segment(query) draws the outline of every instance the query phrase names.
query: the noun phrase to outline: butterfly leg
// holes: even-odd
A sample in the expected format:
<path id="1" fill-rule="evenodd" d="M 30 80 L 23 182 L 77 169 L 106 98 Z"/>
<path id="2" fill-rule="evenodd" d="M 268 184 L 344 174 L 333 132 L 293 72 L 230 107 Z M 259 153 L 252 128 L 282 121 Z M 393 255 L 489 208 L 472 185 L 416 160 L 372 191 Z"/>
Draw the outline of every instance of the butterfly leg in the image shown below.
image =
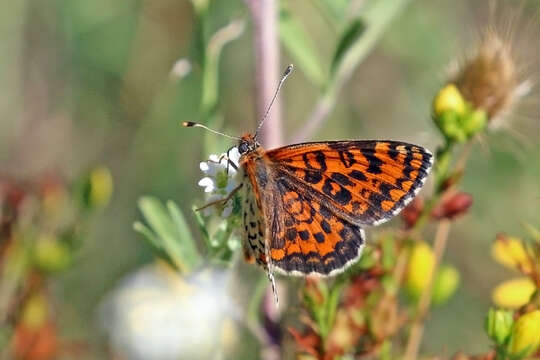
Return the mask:
<path id="1" fill-rule="evenodd" d="M 238 165 L 236 164 L 231 160 L 230 161 L 229 152 L 234 148 L 230 148 L 226 151 L 228 152 L 225 154 L 220 155 L 220 156 L 217 161 L 207 160 L 209 162 L 217 164 L 220 164 L 223 159 L 226 159 L 227 161 L 227 166 L 226 170 L 227 176 L 229 173 L 229 167 L 230 165 L 233 169 L 238 170 Z"/>
<path id="2" fill-rule="evenodd" d="M 230 165 L 236 170 L 238 170 L 238 166 L 232 161 L 230 159 L 229 153 L 232 149 L 233 148 L 229 148 L 227 151 L 226 155 L 227 157 L 227 169 L 226 171 L 228 176 L 229 172 L 229 165 Z"/>
<path id="3" fill-rule="evenodd" d="M 206 204 L 201 207 L 195 209 L 195 211 L 200 211 L 212 206 L 220 204 L 224 204 L 228 202 L 234 195 L 237 191 L 241 189 L 243 185 L 243 183 L 241 183 L 236 187 L 224 198 L 213 201 Z"/>

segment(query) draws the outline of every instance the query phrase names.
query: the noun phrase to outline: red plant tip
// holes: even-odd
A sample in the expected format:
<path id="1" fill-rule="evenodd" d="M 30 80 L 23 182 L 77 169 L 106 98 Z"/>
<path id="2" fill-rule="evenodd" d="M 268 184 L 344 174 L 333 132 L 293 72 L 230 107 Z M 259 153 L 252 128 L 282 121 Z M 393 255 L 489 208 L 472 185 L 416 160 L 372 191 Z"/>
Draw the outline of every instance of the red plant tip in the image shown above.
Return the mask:
<path id="1" fill-rule="evenodd" d="M 303 333 L 301 333 L 296 329 L 292 327 L 287 328 L 300 349 L 301 349 L 307 353 L 316 357 L 319 355 L 318 349 L 320 345 L 321 339 L 316 333 L 311 330 L 307 330 Z"/>
<path id="2" fill-rule="evenodd" d="M 431 212 L 431 216 L 436 219 L 443 219 L 441 218 L 453 219 L 461 215 L 465 214 L 473 203 L 473 198 L 470 194 L 462 192 L 458 192 L 442 200 Z"/>
<path id="3" fill-rule="evenodd" d="M 0 183 L 0 200 L 3 199 L 4 203 L 12 209 L 17 210 L 22 202 L 25 196 L 25 192 L 22 188 L 15 184 L 6 182 L 4 183 Z"/>
<path id="4" fill-rule="evenodd" d="M 407 229 L 412 228 L 416 223 L 422 212 L 424 207 L 424 201 L 420 198 L 416 197 L 401 213 L 401 217 L 405 224 Z"/>

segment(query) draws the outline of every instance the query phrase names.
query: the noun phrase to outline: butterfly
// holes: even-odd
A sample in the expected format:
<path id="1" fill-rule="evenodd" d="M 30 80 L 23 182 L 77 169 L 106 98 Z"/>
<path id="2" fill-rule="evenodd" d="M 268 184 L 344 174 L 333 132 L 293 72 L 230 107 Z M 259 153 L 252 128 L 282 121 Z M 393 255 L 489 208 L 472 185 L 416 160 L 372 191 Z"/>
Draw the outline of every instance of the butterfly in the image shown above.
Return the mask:
<path id="1" fill-rule="evenodd" d="M 433 163 L 433 156 L 430 151 L 420 146 L 398 141 L 386 140 L 357 140 L 310 142 L 289 145 L 266 151 L 257 140 L 257 131 L 254 135 L 246 134 L 238 139 L 237 149 L 240 155 L 238 164 L 230 163 L 241 172 L 241 182 L 234 191 L 243 191 L 241 216 L 244 236 L 243 246 L 245 259 L 249 262 L 256 262 L 268 271 L 269 277 L 274 271 L 285 274 L 301 276 L 314 275 L 330 276 L 342 272 L 360 258 L 365 242 L 364 226 L 379 225 L 397 215 L 417 194 L 425 182 Z M 201 124 L 189 122 L 183 126 L 198 126 L 217 133 Z M 288 74 L 286 71 L 275 94 Z"/>
<path id="2" fill-rule="evenodd" d="M 365 243 L 364 226 L 383 224 L 399 213 L 416 195 L 424 183 L 433 163 L 433 155 L 423 147 L 396 141 L 363 140 L 312 142 L 290 145 L 267 151 L 263 149 L 253 136 L 246 134 L 239 140 L 240 167 L 243 171 L 241 186 L 244 190 L 242 216 L 245 236 L 244 253 L 248 261 L 255 261 L 264 267 L 270 267 L 279 272 L 292 275 L 332 275 L 342 272 L 359 258 Z"/>

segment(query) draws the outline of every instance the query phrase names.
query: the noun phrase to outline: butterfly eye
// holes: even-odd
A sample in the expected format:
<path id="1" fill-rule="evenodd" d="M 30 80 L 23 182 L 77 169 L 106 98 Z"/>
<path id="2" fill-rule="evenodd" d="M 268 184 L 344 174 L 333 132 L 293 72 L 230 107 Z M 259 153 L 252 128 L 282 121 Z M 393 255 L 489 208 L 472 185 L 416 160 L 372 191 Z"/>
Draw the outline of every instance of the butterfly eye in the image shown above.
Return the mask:
<path id="1" fill-rule="evenodd" d="M 241 142 L 238 147 L 238 151 L 240 154 L 244 154 L 244 153 L 248 152 L 249 148 L 249 147 L 248 143 L 245 142 Z"/>

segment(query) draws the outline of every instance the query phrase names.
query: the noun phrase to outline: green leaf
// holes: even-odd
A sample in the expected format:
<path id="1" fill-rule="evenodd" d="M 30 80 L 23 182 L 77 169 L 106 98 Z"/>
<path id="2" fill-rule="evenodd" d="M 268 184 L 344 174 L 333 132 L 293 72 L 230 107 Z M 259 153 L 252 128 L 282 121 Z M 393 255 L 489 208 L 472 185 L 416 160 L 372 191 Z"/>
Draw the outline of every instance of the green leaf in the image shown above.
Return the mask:
<path id="1" fill-rule="evenodd" d="M 332 329 L 334 324 L 338 306 L 339 305 L 340 295 L 345 285 L 344 281 L 334 284 L 334 285 L 328 297 L 327 302 L 327 326 L 328 330 Z"/>
<path id="2" fill-rule="evenodd" d="M 171 218 L 175 225 L 180 239 L 181 239 L 180 244 L 182 249 L 183 257 L 186 261 L 190 263 L 191 267 L 198 265 L 200 261 L 200 255 L 197 249 L 193 240 L 194 239 L 187 223 L 183 214 L 177 205 L 173 201 L 169 200 L 166 204 L 168 210 Z"/>
<path id="3" fill-rule="evenodd" d="M 201 211 L 197 211 L 197 207 L 193 205 L 192 210 L 194 215 L 197 222 L 198 227 L 201 232 L 204 241 L 208 251 L 211 251 L 212 246 L 213 247 L 210 236 L 206 227 L 206 223 L 202 215 Z"/>
<path id="4" fill-rule="evenodd" d="M 322 66 L 319 61 L 319 57 L 315 52 L 312 41 L 299 23 L 287 9 L 281 9 L 279 19 L 279 34 L 282 42 L 298 67 L 310 81 L 319 86 L 323 86 L 325 79 L 325 75 Z"/>
<path id="5" fill-rule="evenodd" d="M 166 253 L 176 267 L 184 271 L 189 271 L 200 262 L 200 257 L 193 242 L 193 238 L 179 208 L 169 202 L 167 210 L 158 199 L 151 197 L 142 197 L 138 203 L 141 211 L 149 226 L 149 228 L 140 223 L 134 223 L 135 230 L 144 235 L 152 245 Z"/>
<path id="6" fill-rule="evenodd" d="M 133 225 L 133 229 L 137 232 L 143 235 L 143 237 L 147 240 L 150 245 L 154 247 L 157 256 L 165 259 L 172 265 L 178 267 L 176 263 L 162 246 L 160 240 L 152 230 L 150 230 L 147 226 L 142 223 L 137 221 Z"/>
<path id="7" fill-rule="evenodd" d="M 161 244 L 159 240 L 155 234 L 146 226 L 142 223 L 137 221 L 133 223 L 133 229 L 137 232 L 143 235 L 151 245 L 158 249 L 161 249 Z"/>
<path id="8" fill-rule="evenodd" d="M 350 0 L 316 0 L 322 11 L 325 15 L 329 15 L 333 17 L 337 21 L 344 19 L 346 16 L 346 14 Z"/>
<path id="9" fill-rule="evenodd" d="M 352 47 L 362 35 L 366 29 L 365 23 L 361 19 L 357 19 L 352 21 L 344 31 L 341 36 L 334 54 L 331 66 L 331 72 L 334 73 L 341 63 L 345 55 Z"/>

